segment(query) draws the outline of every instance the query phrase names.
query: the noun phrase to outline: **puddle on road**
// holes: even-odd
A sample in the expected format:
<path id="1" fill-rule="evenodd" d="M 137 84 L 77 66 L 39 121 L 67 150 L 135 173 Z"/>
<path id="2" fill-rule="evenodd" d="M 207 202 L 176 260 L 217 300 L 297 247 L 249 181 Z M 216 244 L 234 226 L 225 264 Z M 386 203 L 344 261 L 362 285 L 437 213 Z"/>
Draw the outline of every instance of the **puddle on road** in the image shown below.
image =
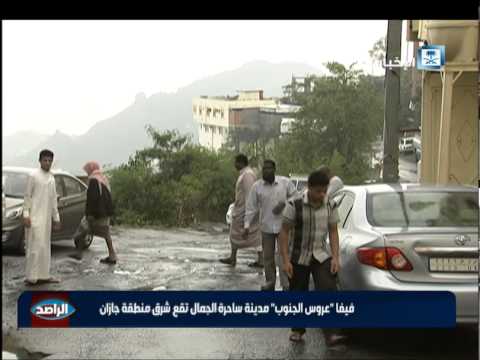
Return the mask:
<path id="1" fill-rule="evenodd" d="M 51 355 L 51 354 L 40 353 L 36 352 L 31 353 L 25 349 L 19 349 L 13 352 L 3 350 L 2 353 L 2 359 L 16 359 L 21 360 L 25 359 L 34 360 L 40 360 L 45 358 Z"/>
<path id="2" fill-rule="evenodd" d="M 31 352 L 17 344 L 17 340 L 9 334 L 2 336 L 3 343 L 2 350 L 2 359 L 18 359 L 20 360 L 25 359 L 38 360 L 43 359 L 53 354 L 38 352 Z"/>
<path id="3" fill-rule="evenodd" d="M 169 252 L 174 251 L 181 251 L 182 253 L 189 252 L 203 252 L 218 253 L 219 251 L 220 250 L 210 248 L 206 248 L 188 247 L 184 247 L 172 246 L 168 248 L 168 250 Z"/>
<path id="4" fill-rule="evenodd" d="M 158 291 L 167 290 L 167 287 L 165 286 L 160 286 L 158 287 L 152 288 L 151 291 Z"/>
<path id="5" fill-rule="evenodd" d="M 131 273 L 132 272 L 119 270 L 114 270 L 113 273 L 119 275 L 130 275 Z"/>
<path id="6" fill-rule="evenodd" d="M 134 272 L 126 270 L 114 270 L 113 273 L 119 275 L 134 275 L 132 276 L 138 275 L 146 270 L 144 269 L 146 268 L 140 268 L 142 269 L 138 269 L 135 271 Z"/>
<path id="7" fill-rule="evenodd" d="M 216 265 L 215 265 L 211 267 L 210 268 L 208 272 L 208 275 L 215 275 L 216 273 Z"/>
<path id="8" fill-rule="evenodd" d="M 152 285 L 148 285 L 146 286 L 145 286 L 129 289 L 131 291 L 163 291 L 168 289 L 168 287 L 166 286 L 161 286 L 153 287 Z"/>
<path id="9" fill-rule="evenodd" d="M 63 274 L 71 274 L 76 272 L 76 270 L 75 269 L 67 268 L 58 268 L 57 272 Z"/>

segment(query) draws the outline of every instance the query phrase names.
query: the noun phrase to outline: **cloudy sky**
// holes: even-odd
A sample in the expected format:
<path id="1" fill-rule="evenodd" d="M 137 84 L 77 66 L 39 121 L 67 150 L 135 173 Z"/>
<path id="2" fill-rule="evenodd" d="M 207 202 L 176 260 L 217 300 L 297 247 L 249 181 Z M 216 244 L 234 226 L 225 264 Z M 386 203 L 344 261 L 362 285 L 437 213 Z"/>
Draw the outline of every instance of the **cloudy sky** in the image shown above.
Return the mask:
<path id="1" fill-rule="evenodd" d="M 81 135 L 97 122 L 112 116 L 131 104 L 136 94 L 143 91 L 148 96 L 158 92 L 174 92 L 196 80 L 225 71 L 232 70 L 250 61 L 263 60 L 276 63 L 289 61 L 302 62 L 319 68 L 327 61 L 335 60 L 347 64 L 357 61 L 367 72 L 373 71 L 368 51 L 376 40 L 386 35 L 388 21 L 161 21 L 2 21 L 2 37 L 3 135 L 10 135 L 21 130 L 32 130 L 51 135 L 57 130 L 73 135 Z M 384 73 L 380 67 L 373 72 Z"/>

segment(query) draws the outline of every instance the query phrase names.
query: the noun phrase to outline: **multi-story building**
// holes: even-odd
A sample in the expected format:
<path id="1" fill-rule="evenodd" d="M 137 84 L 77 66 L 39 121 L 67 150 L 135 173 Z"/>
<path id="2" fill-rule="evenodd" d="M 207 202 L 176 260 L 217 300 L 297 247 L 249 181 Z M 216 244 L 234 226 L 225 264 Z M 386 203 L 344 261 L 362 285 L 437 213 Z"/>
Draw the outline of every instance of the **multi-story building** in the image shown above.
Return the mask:
<path id="1" fill-rule="evenodd" d="M 282 87 L 284 96 L 282 100 L 286 103 L 294 104 L 296 98 L 299 94 L 306 95 L 310 94 L 314 90 L 315 84 L 315 75 L 308 75 L 306 76 L 293 76 L 290 84 Z"/>
<path id="2" fill-rule="evenodd" d="M 420 182 L 430 184 L 461 184 L 478 185 L 479 179 L 480 158 L 478 148 L 480 136 L 478 91 L 479 73 L 479 20 L 412 20 L 407 23 L 407 37 L 409 41 L 427 43 L 431 45 L 445 45 L 445 63 L 441 71 L 422 71 L 421 148 L 421 172 Z"/>
<path id="3" fill-rule="evenodd" d="M 240 92 L 235 96 L 222 96 L 216 97 L 203 96 L 193 99 L 193 115 L 194 119 L 199 125 L 199 144 L 212 150 L 218 150 L 228 139 L 228 134 L 235 125 L 237 121 L 232 117 L 237 113 L 232 110 L 263 108 L 275 108 L 277 105 L 277 100 L 273 98 L 264 98 L 263 94 L 263 90 L 245 90 Z"/>
<path id="4" fill-rule="evenodd" d="M 228 139 L 229 134 L 236 130 L 233 140 L 238 151 L 239 142 L 248 142 L 255 141 L 259 137 L 277 137 L 289 130 L 292 120 L 292 114 L 298 111 L 300 106 L 281 104 L 279 99 L 269 98 L 263 98 L 263 90 L 253 90 L 249 91 L 240 91 L 236 97 L 203 97 L 193 99 L 193 115 L 199 126 L 199 144 L 212 150 L 218 150 Z M 290 122 L 285 125 L 285 121 Z"/>

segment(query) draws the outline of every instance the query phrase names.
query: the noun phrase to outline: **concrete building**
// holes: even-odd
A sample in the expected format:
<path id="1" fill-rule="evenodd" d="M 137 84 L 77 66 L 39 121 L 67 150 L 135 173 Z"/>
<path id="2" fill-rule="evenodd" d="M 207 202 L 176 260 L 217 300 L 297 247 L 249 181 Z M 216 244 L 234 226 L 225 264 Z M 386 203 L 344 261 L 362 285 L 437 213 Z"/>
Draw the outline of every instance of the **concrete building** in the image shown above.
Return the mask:
<path id="1" fill-rule="evenodd" d="M 478 148 L 480 133 L 478 92 L 479 82 L 478 73 L 479 61 L 478 57 L 479 27 L 478 20 L 413 20 L 408 22 L 408 37 L 411 42 L 425 41 L 433 45 L 445 45 L 446 57 L 446 63 L 442 71 L 422 71 L 422 121 L 421 143 L 422 149 L 421 174 L 420 181 L 424 183 L 443 184 L 464 184 L 477 185 L 479 181 L 479 174 L 480 160 Z"/>
<path id="2" fill-rule="evenodd" d="M 314 89 L 315 83 L 314 81 L 316 76 L 312 75 L 308 75 L 306 76 L 293 76 L 290 84 L 282 87 L 284 95 L 285 102 L 294 103 L 294 100 L 298 94 L 304 94 L 306 95 L 311 93 Z"/>
<path id="3" fill-rule="evenodd" d="M 263 90 L 245 90 L 240 92 L 235 96 L 217 96 L 211 97 L 207 96 L 203 96 L 193 99 L 193 118 L 198 123 L 199 129 L 199 144 L 212 150 L 217 150 L 228 140 L 228 136 L 233 126 L 235 126 L 235 120 L 231 118 L 234 114 L 232 110 L 260 108 L 275 108 L 277 103 L 276 99 L 263 97 Z"/>
<path id="4" fill-rule="evenodd" d="M 276 109 L 278 100 L 273 98 L 264 98 L 263 94 L 263 90 L 244 90 L 238 92 L 237 96 L 213 96 L 215 97 L 204 96 L 198 97 L 193 99 L 193 118 L 198 123 L 199 129 L 199 143 L 203 146 L 216 151 L 227 141 L 232 128 L 251 128 L 252 124 L 257 123 L 260 121 L 256 114 L 262 109 Z M 241 116 L 242 110 L 251 110 L 245 111 Z M 247 118 L 253 121 L 246 121 Z"/>
<path id="5" fill-rule="evenodd" d="M 270 107 L 243 109 L 231 109 L 230 114 L 230 129 L 234 130 L 233 138 L 236 151 L 240 151 L 240 144 L 255 143 L 260 141 L 263 148 L 268 141 L 277 139 L 283 134 L 289 131 L 291 126 L 292 116 L 299 110 L 299 106 L 281 104 L 277 103 L 275 107 Z"/>

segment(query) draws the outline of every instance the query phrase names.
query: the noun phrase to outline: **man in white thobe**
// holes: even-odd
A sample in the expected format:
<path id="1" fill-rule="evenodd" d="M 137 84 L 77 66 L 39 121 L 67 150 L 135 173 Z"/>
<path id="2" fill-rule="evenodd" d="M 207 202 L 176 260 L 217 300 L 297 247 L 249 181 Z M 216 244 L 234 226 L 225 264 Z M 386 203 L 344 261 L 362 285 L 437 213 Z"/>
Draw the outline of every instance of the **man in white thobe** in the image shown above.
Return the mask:
<path id="1" fill-rule="evenodd" d="M 230 235 L 231 253 L 230 257 L 220 259 L 220 262 L 234 266 L 236 265 L 237 255 L 238 249 L 249 248 L 256 248 L 257 252 L 257 261 L 248 265 L 254 267 L 263 267 L 263 258 L 261 250 L 261 239 L 260 228 L 258 218 L 252 219 L 252 228 L 249 236 L 243 238 L 243 229 L 245 214 L 245 207 L 248 196 L 252 186 L 256 180 L 256 176 L 252 168 L 248 164 L 248 158 L 243 154 L 238 154 L 235 159 L 235 167 L 239 172 L 239 176 L 235 188 L 235 204 L 232 213 L 232 220 L 230 228 Z"/>
<path id="2" fill-rule="evenodd" d="M 52 219 L 54 230 L 60 230 L 60 220 L 57 203 L 57 195 L 54 176 L 50 171 L 53 160 L 53 153 L 49 150 L 41 150 L 39 159 L 41 168 L 33 172 L 29 177 L 24 199 L 24 207 L 23 214 L 25 229 L 26 261 L 26 278 L 25 282 L 29 285 L 45 282 L 58 282 L 58 280 L 50 276 L 51 248 L 51 239 Z"/>

